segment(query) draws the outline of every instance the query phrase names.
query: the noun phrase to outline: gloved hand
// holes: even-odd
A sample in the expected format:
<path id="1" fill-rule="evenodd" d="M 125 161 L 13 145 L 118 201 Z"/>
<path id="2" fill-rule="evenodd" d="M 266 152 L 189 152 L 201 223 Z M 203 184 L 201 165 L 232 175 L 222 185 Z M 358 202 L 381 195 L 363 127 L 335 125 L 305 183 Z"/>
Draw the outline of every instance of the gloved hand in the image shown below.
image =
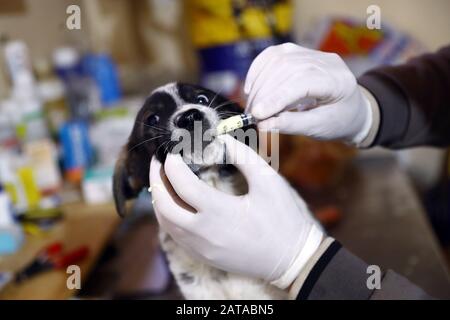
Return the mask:
<path id="1" fill-rule="evenodd" d="M 262 130 L 269 130 L 278 129 L 281 133 L 294 134 L 301 134 L 324 140 L 341 139 L 350 143 L 359 144 L 368 134 L 372 124 L 372 114 L 369 100 L 365 96 L 358 85 L 354 76 L 340 57 L 336 54 L 307 49 L 291 43 L 270 47 L 263 51 L 253 62 L 247 74 L 244 91 L 248 95 L 246 111 L 251 113 L 256 118 L 262 121 L 257 126 Z M 286 111 L 300 106 L 299 112 L 290 112 Z M 316 105 L 307 105 L 312 101 L 316 101 Z"/>
<path id="2" fill-rule="evenodd" d="M 156 215 L 161 227 L 172 236 L 175 241 L 195 257 L 219 269 L 263 279 L 283 289 L 289 286 L 319 246 L 324 235 L 322 229 L 313 218 L 305 203 L 293 190 L 284 179 L 275 172 L 261 157 L 250 148 L 229 136 L 220 137 L 226 145 L 228 159 L 239 168 L 246 178 L 249 185 L 249 193 L 240 197 L 227 194 L 207 185 L 191 172 L 179 155 L 168 155 L 164 167 L 165 174 L 174 190 L 179 197 L 198 212 L 193 213 L 180 205 L 180 201 L 175 199 L 161 177 L 161 163 L 153 157 L 150 169 L 150 179 Z"/>

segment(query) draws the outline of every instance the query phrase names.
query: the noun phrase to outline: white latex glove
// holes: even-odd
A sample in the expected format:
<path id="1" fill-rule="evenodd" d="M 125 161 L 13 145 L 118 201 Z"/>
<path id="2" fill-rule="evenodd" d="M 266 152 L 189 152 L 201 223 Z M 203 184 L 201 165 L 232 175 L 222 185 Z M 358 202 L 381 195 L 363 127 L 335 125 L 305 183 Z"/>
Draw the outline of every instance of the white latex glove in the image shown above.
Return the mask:
<path id="1" fill-rule="evenodd" d="M 150 179 L 155 211 L 161 227 L 172 236 L 175 241 L 195 257 L 219 269 L 263 279 L 283 289 L 289 286 L 319 246 L 323 237 L 323 231 L 314 219 L 303 201 L 293 190 L 284 179 L 275 172 L 260 156 L 247 146 L 227 135 L 219 138 L 226 143 L 227 155 L 231 163 L 235 164 L 245 176 L 249 185 L 249 193 L 240 197 L 224 193 L 207 185 L 192 173 L 179 155 L 168 155 L 164 167 L 164 171 L 174 190 L 182 200 L 194 208 L 198 213 L 193 213 L 180 205 L 180 201 L 175 200 L 161 178 L 161 163 L 153 158 L 150 169 Z"/>
<path id="2" fill-rule="evenodd" d="M 370 104 L 358 85 L 354 76 L 340 57 L 336 54 L 307 49 L 291 43 L 269 47 L 256 57 L 247 74 L 244 91 L 248 96 L 246 111 L 252 113 L 256 119 L 263 120 L 257 126 L 262 130 L 278 130 L 282 133 L 291 134 L 301 134 L 325 140 L 341 139 L 350 143 L 359 144 L 368 134 L 372 124 L 372 114 Z M 287 112 L 293 108 L 298 108 L 300 112 Z M 315 105 L 307 105 L 312 101 L 316 101 Z"/>

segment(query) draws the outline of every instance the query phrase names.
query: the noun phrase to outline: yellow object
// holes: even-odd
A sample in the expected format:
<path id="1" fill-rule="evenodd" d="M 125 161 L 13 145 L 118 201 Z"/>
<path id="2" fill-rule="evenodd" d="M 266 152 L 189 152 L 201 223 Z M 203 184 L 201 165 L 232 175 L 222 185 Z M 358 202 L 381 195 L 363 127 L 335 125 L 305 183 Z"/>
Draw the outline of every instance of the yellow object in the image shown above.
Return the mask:
<path id="1" fill-rule="evenodd" d="M 17 190 L 13 183 L 6 183 L 5 185 L 5 189 L 9 196 L 13 204 L 17 204 L 19 200 L 19 198 Z"/>
<path id="2" fill-rule="evenodd" d="M 23 123 L 19 123 L 16 127 L 16 134 L 18 138 L 22 140 L 25 139 L 27 132 L 27 128 L 25 124 Z"/>
<path id="3" fill-rule="evenodd" d="M 217 135 L 221 135 L 244 127 L 250 125 L 255 124 L 256 122 L 254 118 L 250 115 L 248 114 L 243 114 L 241 115 L 237 115 L 220 121 L 217 127 Z"/>
<path id="4" fill-rule="evenodd" d="M 213 1 L 205 0 L 189 0 L 188 5 L 188 11 L 193 42 L 198 47 L 205 47 L 233 42 L 234 42 L 240 39 L 240 35 L 238 26 L 234 19 L 231 4 L 231 0 L 217 0 Z"/>
<path id="5" fill-rule="evenodd" d="M 46 219 L 57 218 L 61 217 L 63 213 L 60 207 L 56 207 L 52 208 L 47 208 L 45 209 L 39 208 L 32 210 L 27 211 L 23 216 L 24 218 L 31 219 Z"/>
<path id="6" fill-rule="evenodd" d="M 29 161 L 29 165 L 33 170 L 33 176 L 41 194 L 54 193 L 60 188 L 62 183 L 60 174 L 57 165 L 57 160 L 56 149 L 53 142 L 49 139 L 41 139 L 39 140 L 25 143 L 23 148 L 26 156 Z"/>
<path id="7" fill-rule="evenodd" d="M 23 223 L 22 225 L 25 232 L 28 234 L 35 236 L 41 236 L 46 234 L 49 232 L 42 229 L 37 225 L 33 223 Z"/>
<path id="8" fill-rule="evenodd" d="M 281 1 L 269 7 L 263 6 L 264 2 L 260 5 L 250 4 L 250 1 L 225 0 L 189 0 L 187 10 L 190 22 L 192 39 L 195 46 L 202 48 L 209 47 L 237 42 L 246 39 L 251 39 L 266 38 L 272 36 L 271 21 L 276 32 L 283 34 L 287 34 L 290 30 L 292 25 L 292 5 L 290 1 Z M 234 14 L 233 6 L 238 7 L 241 12 L 237 15 Z"/>
<path id="9" fill-rule="evenodd" d="M 26 200 L 28 205 L 28 209 L 36 209 L 39 205 L 40 199 L 40 195 L 38 187 L 34 178 L 33 171 L 30 167 L 20 167 L 17 172 L 19 179 L 24 188 Z"/>

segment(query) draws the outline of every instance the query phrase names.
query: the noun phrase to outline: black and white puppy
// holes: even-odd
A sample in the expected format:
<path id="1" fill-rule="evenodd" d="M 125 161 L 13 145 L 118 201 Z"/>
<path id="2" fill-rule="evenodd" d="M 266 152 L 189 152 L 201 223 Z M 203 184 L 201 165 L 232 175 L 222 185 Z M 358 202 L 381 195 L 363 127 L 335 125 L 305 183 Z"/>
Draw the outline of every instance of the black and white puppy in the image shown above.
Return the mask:
<path id="1" fill-rule="evenodd" d="M 202 132 L 215 128 L 220 120 L 243 112 L 240 106 L 216 93 L 198 86 L 179 83 L 172 83 L 152 91 L 137 115 L 135 124 L 126 146 L 116 164 L 113 183 L 114 198 L 118 213 L 123 216 L 126 211 L 126 200 L 134 198 L 145 188 L 149 188 L 149 165 L 153 154 L 163 164 L 168 153 L 173 152 L 176 142 L 172 138 L 177 131 L 194 132 L 195 123 L 200 123 Z M 171 270 L 184 297 L 188 299 L 285 299 L 287 294 L 273 286 L 260 280 L 225 272 L 209 266 L 195 259 L 173 241 L 169 235 L 160 231 L 161 245 L 167 256 Z M 201 180 L 224 192 L 239 195 L 245 194 L 249 189 L 242 175 L 234 166 L 222 163 L 225 151 L 223 145 L 213 137 L 198 144 L 202 150 L 196 150 L 193 138 L 191 152 L 183 151 L 183 159 L 188 163 L 194 162 L 199 169 L 195 171 Z"/>

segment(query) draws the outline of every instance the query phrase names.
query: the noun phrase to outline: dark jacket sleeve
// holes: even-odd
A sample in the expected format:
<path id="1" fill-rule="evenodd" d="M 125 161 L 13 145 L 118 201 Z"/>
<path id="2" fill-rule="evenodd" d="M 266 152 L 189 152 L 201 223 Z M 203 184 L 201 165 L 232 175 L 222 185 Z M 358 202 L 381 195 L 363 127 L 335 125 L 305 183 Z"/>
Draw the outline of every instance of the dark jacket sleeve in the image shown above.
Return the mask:
<path id="1" fill-rule="evenodd" d="M 372 145 L 379 145 L 391 148 L 399 148 L 422 145 L 441 146 L 450 146 L 450 45 L 433 54 L 427 54 L 413 59 L 404 65 L 382 67 L 370 71 L 362 75 L 358 80 L 359 84 L 369 90 L 374 96 L 380 106 L 380 126 L 376 137 Z"/>
<path id="2" fill-rule="evenodd" d="M 410 300 L 423 299 L 432 299 L 427 293 L 401 276 L 390 270 L 385 273 L 380 275 L 381 281 L 379 287 L 372 285 L 375 283 L 368 278 L 374 273 L 368 273 L 368 265 L 360 259 L 341 246 L 339 242 L 334 241 L 328 248 L 318 261 L 310 272 L 297 296 L 297 300 L 365 300 L 406 299 Z"/>

